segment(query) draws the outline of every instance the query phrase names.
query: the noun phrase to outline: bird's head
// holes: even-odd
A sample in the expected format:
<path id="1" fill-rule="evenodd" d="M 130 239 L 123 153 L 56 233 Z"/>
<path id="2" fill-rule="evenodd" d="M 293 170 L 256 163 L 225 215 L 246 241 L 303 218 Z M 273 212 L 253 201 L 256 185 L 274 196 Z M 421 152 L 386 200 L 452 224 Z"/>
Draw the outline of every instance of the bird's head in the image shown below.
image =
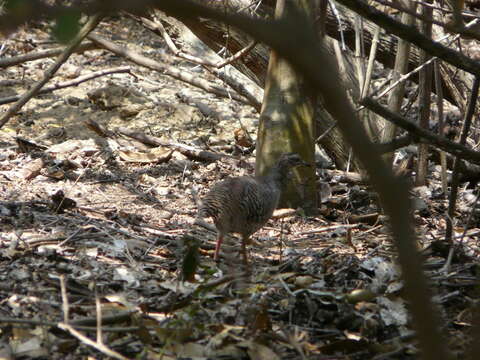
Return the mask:
<path id="1" fill-rule="evenodd" d="M 298 153 L 292 153 L 286 153 L 282 154 L 278 160 L 277 165 L 281 168 L 286 169 L 290 169 L 299 166 L 304 166 L 311 167 L 311 165 L 303 160 L 302 159 Z"/>

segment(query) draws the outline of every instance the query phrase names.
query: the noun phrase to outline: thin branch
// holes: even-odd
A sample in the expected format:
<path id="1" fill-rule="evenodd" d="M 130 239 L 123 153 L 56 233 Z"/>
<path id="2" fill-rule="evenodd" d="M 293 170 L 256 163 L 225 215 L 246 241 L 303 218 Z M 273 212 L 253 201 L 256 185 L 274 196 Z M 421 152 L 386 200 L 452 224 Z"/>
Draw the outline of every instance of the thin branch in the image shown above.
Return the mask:
<path id="1" fill-rule="evenodd" d="M 66 49 L 62 47 L 55 48 L 42 51 L 32 52 L 22 55 L 6 58 L 0 58 L 0 68 L 6 68 L 15 65 L 21 64 L 30 61 L 46 58 L 57 56 L 61 54 Z M 94 50 L 99 48 L 98 45 L 91 42 L 87 42 L 79 45 L 73 52 L 79 54 L 87 51 Z"/>
<path id="2" fill-rule="evenodd" d="M 247 99 L 234 93 L 232 94 L 227 92 L 224 88 L 200 78 L 198 76 L 188 72 L 179 70 L 176 68 L 165 65 L 126 48 L 115 44 L 112 42 L 91 33 L 88 38 L 102 47 L 141 66 L 143 66 L 162 73 L 166 75 L 185 82 L 189 84 L 224 98 L 231 98 L 245 104 L 252 105 Z"/>
<path id="3" fill-rule="evenodd" d="M 96 27 L 103 17 L 103 15 L 97 14 L 92 16 L 80 31 L 65 49 L 54 64 L 46 71 L 43 78 L 38 82 L 13 105 L 12 105 L 0 119 L 0 128 L 7 123 L 9 119 L 21 109 L 30 99 L 36 95 L 45 84 L 49 81 L 75 50 L 86 36 Z"/>
<path id="4" fill-rule="evenodd" d="M 405 40 L 410 42 L 420 48 L 432 55 L 437 57 L 449 63 L 454 66 L 466 71 L 472 74 L 480 76 L 480 63 L 464 55 L 459 52 L 442 45 L 435 41 L 433 41 L 416 30 L 415 27 L 402 24 L 396 20 L 368 5 L 366 2 L 354 0 L 338 0 L 338 2 L 349 8 L 353 11 L 359 14 L 391 33 Z"/>
<path id="5" fill-rule="evenodd" d="M 179 49 L 175 44 L 162 24 L 161 20 L 157 19 L 153 21 L 142 16 L 139 20 L 149 29 L 155 33 L 159 34 L 164 40 L 170 50 L 175 57 L 181 58 L 194 63 L 206 66 L 213 66 L 213 64 L 207 60 L 188 54 Z"/>
<path id="6" fill-rule="evenodd" d="M 103 346 L 102 327 L 102 317 L 101 304 L 100 299 L 98 295 L 97 287 L 95 287 L 95 300 L 96 312 L 97 326 L 96 324 L 97 330 L 97 335 L 96 333 L 97 339 L 97 343 L 102 344 Z"/>
<path id="7" fill-rule="evenodd" d="M 65 281 L 65 277 L 61 275 L 60 279 L 62 300 L 62 306 L 64 317 L 64 322 L 57 325 L 57 327 L 66 331 L 78 339 L 82 342 L 96 349 L 106 355 L 121 360 L 128 360 L 127 358 L 120 354 L 110 349 L 104 345 L 102 341 L 97 338 L 97 342 L 95 342 L 79 332 L 70 325 L 69 324 L 69 306 L 67 294 Z M 99 317 L 97 308 L 97 335 L 99 331 L 99 323 L 101 326 L 101 313 Z"/>
<path id="8" fill-rule="evenodd" d="M 433 68 L 431 64 L 422 70 L 419 75 L 419 92 L 418 101 L 419 107 L 418 111 L 419 119 L 419 124 L 423 129 L 428 129 L 431 111 L 431 102 L 432 80 Z M 418 152 L 416 178 L 415 180 L 416 186 L 421 186 L 426 185 L 428 169 L 428 162 L 429 148 L 427 144 L 420 144 L 418 148 Z M 432 37 L 432 25 L 428 22 L 423 22 L 421 25 L 421 30 L 424 35 L 430 38 Z M 430 56 L 423 49 L 420 54 L 420 62 L 425 62 L 429 60 Z M 428 7 L 423 7 L 422 11 L 425 16 L 429 18 L 433 17 L 432 9 Z M 433 0 L 426 0 L 430 2 Z"/>
<path id="9" fill-rule="evenodd" d="M 262 101 L 263 97 L 260 95 L 256 95 L 254 91 L 250 91 L 243 83 L 236 78 L 228 74 L 224 69 L 220 69 L 208 67 L 205 67 L 206 70 L 210 72 L 224 82 L 239 94 L 249 100 L 249 104 L 259 113 L 261 111 Z M 258 85 L 253 84 L 254 88 Z"/>
<path id="10" fill-rule="evenodd" d="M 440 67 L 439 60 L 434 61 L 434 74 L 435 86 L 437 95 L 436 99 L 438 123 L 438 134 L 443 137 L 444 134 L 444 122 L 443 99 L 444 101 L 443 93 L 442 82 L 440 71 Z M 447 163 L 446 154 L 444 151 L 440 152 L 441 173 L 442 189 L 445 197 L 447 193 Z"/>
<path id="11" fill-rule="evenodd" d="M 71 326 L 67 324 L 63 323 L 58 323 L 58 327 L 68 332 L 73 336 L 85 344 L 90 346 L 94 348 L 104 354 L 119 360 L 130 360 L 119 353 L 111 349 L 100 343 L 95 342 L 79 332 Z"/>
<path id="12" fill-rule="evenodd" d="M 173 148 L 189 158 L 202 161 L 213 162 L 221 159 L 225 157 L 230 157 L 230 156 L 205 150 L 184 144 L 175 142 L 166 142 L 157 137 L 152 136 L 142 133 L 126 128 L 121 127 L 114 130 L 118 133 L 130 137 L 138 141 L 148 145 L 155 146 L 160 146 L 169 147 Z"/>
<path id="13" fill-rule="evenodd" d="M 155 21 L 152 21 L 149 19 L 141 16 L 140 21 L 151 30 L 160 34 L 169 48 L 175 56 L 179 57 L 192 62 L 205 66 L 217 68 L 221 68 L 226 66 L 239 59 L 247 55 L 254 47 L 258 42 L 254 40 L 244 48 L 240 50 L 235 54 L 230 57 L 216 63 L 213 63 L 205 59 L 200 58 L 187 53 L 186 53 L 177 47 L 164 27 L 160 19 L 155 19 Z"/>
<path id="14" fill-rule="evenodd" d="M 55 84 L 51 86 L 46 87 L 38 91 L 36 95 L 38 95 L 52 92 L 56 90 L 79 85 L 79 84 L 99 77 L 116 73 L 131 73 L 131 68 L 128 66 L 121 66 L 123 67 L 111 68 L 102 70 L 90 73 L 76 78 L 72 80 Z M 21 96 L 9 96 L 11 97 L 0 98 L 0 105 L 10 103 L 19 100 Z"/>
<path id="15" fill-rule="evenodd" d="M 400 84 L 404 82 L 410 78 L 416 73 L 420 71 L 424 68 L 430 64 L 435 60 L 439 58 L 433 57 L 427 61 L 419 65 L 415 68 L 409 72 L 401 76 L 397 81 L 392 83 L 391 85 L 382 91 L 377 95 L 378 91 L 373 93 L 371 96 L 375 96 L 376 99 L 382 97 L 387 93 Z M 459 39 L 459 35 L 455 35 L 448 43 L 448 46 L 454 42 Z M 466 25 L 469 26 L 473 26 L 477 24 L 479 20 L 475 19 Z M 437 40 L 438 41 L 442 41 L 452 35 L 448 34 Z M 380 90 L 383 86 L 379 87 Z"/>
<path id="16" fill-rule="evenodd" d="M 449 199 L 449 204 L 446 219 L 446 226 L 445 241 L 452 243 L 453 223 L 454 212 L 456 208 L 456 203 L 459 183 L 460 163 L 459 157 L 457 156 L 454 161 L 451 184 L 451 187 Z M 480 77 L 476 76 L 474 80 L 465 117 L 459 142 L 460 145 L 465 145 L 475 110 L 480 84 Z M 448 270 L 449 265 L 448 261 L 445 266 L 445 270 Z"/>
<path id="17" fill-rule="evenodd" d="M 62 300 L 62 306 L 64 322 L 66 324 L 70 323 L 69 322 L 69 306 L 67 293 L 66 289 L 65 276 L 61 274 L 60 279 L 61 294 Z"/>
<path id="18" fill-rule="evenodd" d="M 260 112 L 262 101 L 250 91 L 239 81 L 220 69 L 245 56 L 252 50 L 257 43 L 256 41 L 252 41 L 249 45 L 242 49 L 232 56 L 217 63 L 213 63 L 207 60 L 186 53 L 180 50 L 175 44 L 159 19 L 158 18 L 155 22 L 142 16 L 139 20 L 148 28 L 152 31 L 161 35 L 166 43 L 168 47 L 175 56 L 200 65 L 204 66 L 206 70 L 212 73 L 238 93 L 248 99 L 250 105 Z"/>
<path id="19" fill-rule="evenodd" d="M 373 0 L 376 2 L 383 5 L 390 7 L 403 13 L 409 14 L 410 15 L 415 18 L 420 20 L 425 23 L 429 23 L 437 25 L 441 27 L 447 28 L 451 28 L 448 25 L 442 22 L 436 20 L 430 17 L 427 17 L 422 14 L 420 14 L 417 12 L 407 8 L 403 6 L 398 3 L 392 3 L 391 1 L 379 0 Z M 412 1 L 414 3 L 420 3 L 420 2 Z M 423 6 L 424 2 L 421 2 L 421 3 Z"/>
<path id="20" fill-rule="evenodd" d="M 252 40 L 247 46 L 240 50 L 236 53 L 220 62 L 215 65 L 216 68 L 222 68 L 244 57 L 255 47 L 258 42 L 254 40 Z"/>
<path id="21" fill-rule="evenodd" d="M 279 20 L 254 19 L 248 16 L 216 10 L 201 3 L 188 0 L 167 0 L 147 1 L 105 0 L 95 3 L 114 11 L 122 7 L 128 10 L 140 6 L 150 5 L 161 9 L 167 13 L 180 19 L 205 17 L 224 22 L 241 30 L 272 47 L 301 73 L 305 76 L 312 88 L 323 96 L 326 110 L 338 121 L 338 125 L 370 176 L 370 181 L 377 190 L 384 210 L 390 219 L 391 230 L 399 253 L 399 261 L 402 268 L 402 275 L 406 281 L 406 296 L 410 304 L 418 339 L 420 343 L 423 358 L 427 360 L 445 360 L 452 357 L 440 332 L 438 311 L 432 302 L 426 279 L 421 266 L 422 261 L 415 244 L 415 235 L 413 229 L 414 220 L 406 184 L 402 180 L 395 178 L 376 152 L 375 147 L 368 140 L 362 125 L 356 119 L 355 113 L 344 90 L 339 84 L 340 77 L 333 61 L 319 41 L 317 35 L 300 14 L 294 12 L 287 18 Z M 472 70 L 480 70 L 480 64 L 469 59 L 461 65 Z M 348 0 L 364 6 L 364 2 Z M 452 52 L 443 57 L 451 57 Z M 345 4 L 347 0 L 338 0 Z"/>
<path id="22" fill-rule="evenodd" d="M 415 136 L 420 137 L 428 141 L 431 145 L 443 150 L 464 160 L 480 165 L 480 152 L 475 151 L 457 143 L 448 140 L 420 127 L 397 114 L 392 112 L 369 97 L 364 98 L 360 104 L 371 110 Z"/>
<path id="23" fill-rule="evenodd" d="M 373 71 L 374 64 L 375 62 L 379 39 L 380 35 L 380 27 L 377 26 L 375 30 L 374 36 L 373 38 L 368 61 L 367 70 L 364 83 L 362 85 L 360 99 L 368 95 L 369 90 Z"/>

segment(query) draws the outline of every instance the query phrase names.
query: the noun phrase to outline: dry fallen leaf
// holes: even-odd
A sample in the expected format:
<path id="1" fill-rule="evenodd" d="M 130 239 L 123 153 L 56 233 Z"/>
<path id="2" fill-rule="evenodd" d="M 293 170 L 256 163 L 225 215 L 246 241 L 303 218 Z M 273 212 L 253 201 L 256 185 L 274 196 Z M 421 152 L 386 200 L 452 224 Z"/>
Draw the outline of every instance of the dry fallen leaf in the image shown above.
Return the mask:
<path id="1" fill-rule="evenodd" d="M 161 163 L 168 162 L 172 156 L 173 150 L 160 148 L 155 148 L 148 152 L 141 152 L 125 150 L 120 150 L 119 153 L 121 159 L 128 162 L 135 163 Z"/>

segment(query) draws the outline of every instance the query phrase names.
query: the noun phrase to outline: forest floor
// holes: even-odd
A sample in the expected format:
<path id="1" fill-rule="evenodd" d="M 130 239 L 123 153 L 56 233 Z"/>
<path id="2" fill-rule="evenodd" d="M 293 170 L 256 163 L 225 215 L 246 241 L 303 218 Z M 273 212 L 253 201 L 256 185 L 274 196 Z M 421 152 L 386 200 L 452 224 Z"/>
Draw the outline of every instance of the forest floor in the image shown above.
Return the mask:
<path id="1" fill-rule="evenodd" d="M 253 236 L 256 243 L 249 247 L 252 274 L 247 277 L 224 256 L 218 264 L 212 260 L 216 233 L 193 224 L 197 208 L 190 193 L 194 186 L 202 196 L 216 182 L 228 176 L 251 175 L 254 171 L 254 158 L 246 130 L 254 140 L 259 116 L 252 107 L 227 99 L 223 99 L 151 70 L 139 67 L 102 49 L 72 55 L 59 71 L 54 81 L 67 81 L 95 71 L 130 65 L 130 73 L 115 73 L 33 98 L 0 131 L 0 358 L 43 358 L 56 359 L 103 358 L 115 351 L 128 358 L 163 359 L 242 358 L 265 359 L 416 359 L 419 352 L 389 229 L 373 191 L 368 185 L 319 166 L 317 173 L 323 190 L 319 216 L 306 216 L 299 210 L 281 211 Z M 449 347 L 462 357 L 469 344 L 473 305 L 478 297 L 478 224 L 475 194 L 465 186 L 460 189 L 455 231 L 456 246 L 449 272 L 442 272 L 450 249 L 444 242 L 446 201 L 442 195 L 438 167 L 433 166 L 428 186 L 412 189 L 418 245 L 425 259 L 425 267 Z M 95 31 L 150 58 L 167 51 L 163 41 L 130 19 L 115 18 Z M 0 99 L 25 93 L 55 60 L 46 58 L 5 68 L 0 73 Z M 4 58 L 57 46 L 50 38 L 47 27 L 20 30 L 5 41 Z M 223 83 L 202 68 L 184 61 L 167 64 L 225 87 Z M 155 137 L 166 146 L 149 147 L 118 129 Z M 96 340 L 98 316 L 102 316 L 102 341 L 93 346 L 87 339 Z M 241 241 L 231 240 L 236 255 Z M 220 154 L 214 161 L 203 155 Z M 0 105 L 1 114 L 12 104 Z M 103 130 L 92 131 L 92 124 L 101 126 Z"/>

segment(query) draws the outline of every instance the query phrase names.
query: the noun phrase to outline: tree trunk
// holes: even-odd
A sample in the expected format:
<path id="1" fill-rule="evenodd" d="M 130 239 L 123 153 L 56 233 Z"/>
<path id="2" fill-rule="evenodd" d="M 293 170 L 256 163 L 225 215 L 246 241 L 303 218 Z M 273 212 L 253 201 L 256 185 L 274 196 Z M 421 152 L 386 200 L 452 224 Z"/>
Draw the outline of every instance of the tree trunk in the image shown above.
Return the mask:
<path id="1" fill-rule="evenodd" d="M 252 39 L 234 28 L 227 28 L 222 24 L 210 20 L 200 21 L 189 20 L 183 22 L 199 39 L 216 52 L 225 47 L 233 54 L 247 46 Z M 319 102 L 316 112 L 317 120 L 315 126 L 317 130 L 317 134 L 321 135 L 328 130 L 327 135 L 322 137 L 320 144 L 336 165 L 338 169 L 345 169 L 349 163 L 351 171 L 359 170 L 357 161 L 350 156 L 350 147 L 344 141 L 341 132 L 336 128 L 331 129 L 330 125 L 335 121 L 324 109 Z M 259 43 L 244 57 L 232 64 L 236 68 L 259 86 L 264 88 L 267 71 L 269 55 L 267 47 Z M 261 16 L 273 16 L 272 1 L 266 1 L 258 7 L 257 14 Z M 351 79 L 355 79 L 355 75 L 350 69 L 350 58 L 347 73 L 342 73 L 347 88 L 357 88 L 356 82 L 350 83 Z M 338 27 L 334 28 L 329 24 L 334 23 L 338 26 L 338 19 L 330 11 L 327 15 L 326 28 L 338 35 Z M 250 3 L 246 0 L 229 0 L 228 5 L 238 10 L 244 8 Z M 210 5 L 220 7 L 219 1 L 205 0 Z M 228 34 L 226 42 L 226 33 Z"/>
<path id="2" fill-rule="evenodd" d="M 206 44 L 216 52 L 226 46 L 232 54 L 248 45 L 251 39 L 234 28 L 228 28 L 228 43 L 225 39 L 225 25 L 209 20 L 199 21 L 186 21 L 185 24 Z M 354 49 L 355 44 L 354 13 L 340 4 L 336 4 L 339 13 L 339 17 L 333 14 L 330 7 L 328 8 L 325 27 L 326 35 L 343 43 L 350 49 Z M 247 58 L 233 64 L 237 69 L 263 88 L 268 64 L 268 48 L 262 44 L 258 44 Z M 396 50 L 398 41 L 396 37 L 383 33 L 379 40 L 376 60 L 388 68 L 394 68 Z M 464 104 L 466 99 L 459 103 L 454 84 L 442 81 L 444 98 L 457 106 Z M 365 51 L 370 51 L 373 37 L 377 26 L 367 21 L 363 23 L 364 30 L 363 34 Z M 273 16 L 274 9 L 271 1 L 264 1 L 257 9 L 256 13 L 260 16 Z M 419 51 L 415 47 L 411 52 L 408 67 L 409 72 L 419 65 Z M 250 0 L 228 0 L 228 6 L 239 11 L 248 7 Z M 216 0 L 204 0 L 204 2 L 217 7 L 224 6 L 225 2 Z M 411 80 L 418 83 L 418 74 L 412 76 Z"/>
<path id="3" fill-rule="evenodd" d="M 420 74 L 419 95 L 419 125 L 428 130 L 431 110 L 431 96 L 433 65 L 432 63 L 421 70 Z M 418 155 L 415 185 L 420 186 L 426 185 L 428 172 L 428 164 L 429 146 L 426 144 L 418 144 Z M 432 34 L 432 27 L 431 23 L 424 22 L 420 22 L 420 27 L 423 34 L 431 38 Z M 428 19 L 432 18 L 432 8 L 424 4 L 423 7 L 422 14 Z M 421 51 L 420 61 L 427 62 L 431 57 L 425 51 Z M 431 4 L 433 2 L 427 0 L 427 4 Z"/>
<path id="4" fill-rule="evenodd" d="M 410 52 L 410 43 L 402 39 L 400 39 L 398 43 L 395 65 L 394 69 L 392 73 L 392 78 L 391 82 L 394 83 L 403 75 L 408 72 L 408 67 Z M 400 113 L 405 93 L 405 81 L 397 85 L 392 91 L 388 99 L 388 104 L 389 110 L 395 113 Z M 397 129 L 396 125 L 385 120 L 384 123 L 384 129 L 381 137 L 383 144 L 392 141 L 396 136 Z M 411 15 L 404 13 L 402 16 L 402 23 L 409 25 L 413 25 L 416 19 Z M 414 12 L 416 8 L 416 4 L 408 0 L 404 0 L 400 3 Z M 392 164 L 393 157 L 393 153 L 386 153 L 384 158 L 388 164 Z"/>
<path id="5" fill-rule="evenodd" d="M 213 50 L 217 52 L 225 47 L 232 54 L 248 46 L 252 39 L 234 28 L 208 19 L 202 19 L 202 21 L 187 20 L 183 22 L 197 37 Z M 260 42 L 244 57 L 231 64 L 260 87 L 264 87 L 269 55 L 267 47 Z M 353 50 L 355 42 L 355 33 L 353 23 L 354 13 L 341 5 L 336 4 L 340 14 L 340 18 L 332 13 L 329 6 L 326 16 L 325 30 L 327 35 L 332 38 L 340 41 Z M 335 127 L 326 136 L 322 137 L 320 144 L 335 163 L 338 169 L 344 169 L 349 162 L 349 145 L 344 143 L 343 138 Z M 445 99 L 460 107 L 466 103 L 459 85 L 463 87 L 451 73 L 453 72 L 448 65 L 442 64 L 441 68 L 442 78 L 442 88 Z M 376 60 L 388 68 L 392 68 L 395 60 L 395 50 L 397 46 L 397 38 L 383 33 L 379 40 Z M 250 0 L 230 0 L 226 1 L 210 0 L 202 0 L 209 5 L 222 8 L 227 6 L 238 11 L 244 11 L 249 8 Z M 319 107 L 317 111 L 317 133 L 320 137 L 334 120 Z M 368 22 L 364 22 L 364 30 L 363 35 L 365 51 L 370 51 L 373 35 L 377 26 Z M 274 0 L 265 0 L 256 9 L 256 16 L 273 16 L 273 10 Z M 417 48 L 411 49 L 408 67 L 409 72 L 419 64 L 419 53 Z M 356 87 L 352 83 L 344 82 L 347 88 Z M 418 74 L 411 77 L 412 81 L 418 82 Z M 355 170 L 359 168 L 354 163 L 351 169 Z M 466 86 L 472 81 L 468 80 Z M 330 119 L 329 123 L 324 121 Z"/>
<path id="6" fill-rule="evenodd" d="M 279 57 L 276 52 L 271 51 L 259 128 L 257 138 L 256 175 L 264 175 L 283 152 L 297 152 L 304 160 L 313 165 L 315 161 L 314 95 L 307 88 L 304 80 L 290 65 L 287 61 Z M 315 166 L 310 167 L 299 167 L 293 170 L 293 177 L 284 191 L 279 205 L 283 207 L 301 207 L 307 214 L 312 215 L 317 212 L 317 200 Z M 310 0 L 301 0 L 297 5 L 291 0 L 278 0 L 275 16 L 278 18 L 284 16 L 292 6 L 296 6 L 304 12 L 313 20 L 314 6 Z"/>

